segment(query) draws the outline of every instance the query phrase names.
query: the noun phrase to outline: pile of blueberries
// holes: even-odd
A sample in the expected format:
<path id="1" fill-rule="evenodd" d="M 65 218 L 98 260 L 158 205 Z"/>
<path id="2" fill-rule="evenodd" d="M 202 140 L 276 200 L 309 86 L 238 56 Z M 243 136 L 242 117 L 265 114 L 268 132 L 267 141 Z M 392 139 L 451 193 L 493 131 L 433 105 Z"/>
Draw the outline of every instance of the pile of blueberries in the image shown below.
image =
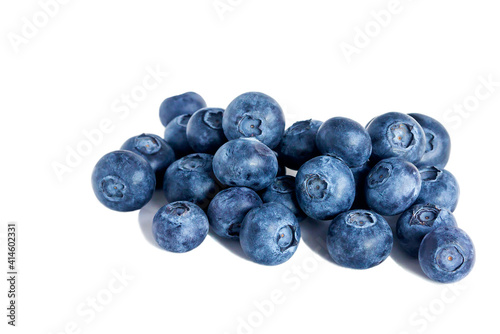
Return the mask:
<path id="1" fill-rule="evenodd" d="M 128 139 L 121 148 L 102 157 L 95 167 L 92 176 L 92 185 L 98 200 L 108 208 L 119 211 L 139 210 L 150 201 L 156 188 L 162 188 L 168 204 L 160 208 L 153 220 L 153 234 L 159 246 L 168 251 L 180 253 L 189 251 L 200 245 L 206 237 L 210 228 L 220 237 L 239 240 L 244 253 L 254 262 L 266 265 L 277 265 L 285 262 L 296 252 L 301 236 L 300 221 L 308 217 L 318 220 L 333 220 L 325 237 L 328 251 L 335 263 L 349 268 L 364 269 L 376 266 L 388 258 L 393 246 L 393 232 L 384 216 L 399 216 L 395 230 L 400 245 L 411 256 L 417 258 L 423 271 L 430 279 L 440 282 L 455 282 L 466 276 L 475 263 L 475 250 L 469 236 L 458 227 L 453 214 L 459 198 L 459 187 L 453 175 L 445 169 L 450 153 L 450 138 L 445 128 L 433 118 L 419 114 L 386 113 L 371 120 L 366 127 L 348 118 L 335 117 L 326 121 L 308 120 L 296 122 L 285 131 L 285 116 L 279 104 L 272 97 L 256 92 L 245 93 L 234 99 L 226 109 L 208 108 L 200 95 L 190 92 L 168 98 L 160 105 L 160 119 L 165 128 L 164 138 L 151 134 L 144 134 Z M 286 175 L 286 169 L 297 170 L 296 176 Z"/>

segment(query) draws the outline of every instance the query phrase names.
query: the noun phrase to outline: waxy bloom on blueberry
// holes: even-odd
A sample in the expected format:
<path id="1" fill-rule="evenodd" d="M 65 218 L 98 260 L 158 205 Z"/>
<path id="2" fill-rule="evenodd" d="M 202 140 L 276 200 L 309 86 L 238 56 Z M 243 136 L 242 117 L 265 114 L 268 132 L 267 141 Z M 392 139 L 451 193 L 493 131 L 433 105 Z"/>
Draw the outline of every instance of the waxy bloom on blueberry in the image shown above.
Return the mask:
<path id="1" fill-rule="evenodd" d="M 262 190 L 271 184 L 276 176 L 278 171 L 278 163 L 276 155 L 270 148 L 254 138 L 242 138 L 240 139 L 232 140 L 221 146 L 214 156 L 213 167 L 215 175 L 220 182 L 228 186 L 242 186 L 251 188 L 256 191 Z"/>
<path id="2" fill-rule="evenodd" d="M 168 204 L 159 209 L 154 217 L 152 226 L 154 238 L 160 247 L 168 251 L 178 253 L 183 253 L 191 250 L 199 246 L 204 240 L 208 234 L 209 226 L 208 220 L 203 210 L 191 202 L 180 201 Z"/>
<path id="3" fill-rule="evenodd" d="M 206 103 L 202 97 L 198 94 L 194 92 L 188 92 L 183 94 L 175 96 L 170 97 L 164 100 L 161 105 L 159 111 L 160 119 L 163 125 L 163 126 L 167 126 L 173 119 L 181 115 L 185 115 L 186 114 L 190 115 L 198 110 L 206 107 Z"/>
<path id="4" fill-rule="evenodd" d="M 456 178 L 449 172 L 443 169 L 439 169 L 438 167 L 431 166 L 429 167 L 423 167 L 420 169 L 420 173 L 422 180 L 422 187 L 418 197 L 415 203 L 420 204 L 431 203 L 443 207 L 453 212 L 457 206 L 460 194 L 460 189 Z"/>
<path id="5" fill-rule="evenodd" d="M 250 210 L 245 217 L 243 221 L 240 233 L 240 243 L 245 254 L 253 261 L 260 264 L 269 265 L 277 265 L 285 262 L 292 257 L 296 250 L 300 240 L 301 235 L 300 228 L 296 217 L 290 210 L 280 203 L 271 202 Z"/>
<path id="6" fill-rule="evenodd" d="M 421 178 L 418 169 L 411 163 L 400 158 L 389 158 L 381 161 L 371 170 L 365 182 L 365 193 L 368 206 L 373 210 L 381 215 L 390 216 L 396 215 L 401 213 L 410 207 L 415 201 L 420 193 L 421 185 Z"/>
<path id="7" fill-rule="evenodd" d="M 156 181 L 154 172 L 150 165 L 144 158 L 139 155 L 129 151 L 114 151 L 103 156 L 98 162 L 94 168 L 92 175 L 92 185 L 95 195 L 101 203 L 112 210 L 121 211 L 132 211 L 140 209 L 149 202 L 153 195 L 155 189 Z"/>
<path id="8" fill-rule="evenodd" d="M 209 206 L 210 201 L 222 187 L 217 182 L 213 173 L 212 166 L 213 156 L 209 154 L 195 153 L 184 157 L 176 161 L 170 165 L 165 174 L 163 188 L 166 199 L 170 202 L 177 201 L 190 201 L 205 209 Z"/>
<path id="9" fill-rule="evenodd" d="M 161 188 L 163 183 L 163 179 L 166 169 L 171 163 L 175 161 L 175 153 L 172 149 L 163 139 L 156 135 L 152 134 L 141 134 L 141 135 L 130 138 L 122 145 L 121 149 L 131 151 L 138 154 L 148 161 L 155 173 L 156 177 L 156 183 L 157 187 Z"/>
<path id="10" fill-rule="evenodd" d="M 444 283 L 449 283 L 459 281 L 469 274 L 473 267 L 475 262 L 475 249 L 471 239 L 466 233 L 457 227 L 449 226 L 442 226 L 430 232 L 424 237 L 420 246 L 418 257 L 420 265 L 424 273 L 432 280 Z"/>
<path id="11" fill-rule="evenodd" d="M 228 140 L 253 137 L 257 139 L 272 149 L 276 147 L 280 142 L 282 138 L 285 126 L 285 119 L 283 111 L 277 102 L 271 97 L 259 92 L 249 92 L 241 95 L 234 99 L 229 105 L 224 113 L 222 126 L 225 134 Z"/>
<path id="12" fill-rule="evenodd" d="M 219 108 L 203 108 L 194 113 L 191 117 L 187 125 L 186 131 L 187 141 L 193 150 L 198 153 L 205 153 L 214 154 L 220 146 L 227 141 L 222 128 L 222 119 L 224 110 Z"/>
<path id="13" fill-rule="evenodd" d="M 426 143 L 425 133 L 422 128 L 416 120 L 409 116 L 398 112 L 390 112 L 375 118 L 368 124 L 366 128 L 372 140 L 372 161 L 377 162 L 383 159 L 394 157 L 399 157 L 413 163 L 419 162 L 425 153 Z"/>
<path id="14" fill-rule="evenodd" d="M 187 139 L 186 129 L 191 115 L 182 115 L 175 118 L 165 127 L 164 135 L 164 139 L 167 144 L 169 144 L 174 151 L 177 159 L 194 152 L 189 143 Z"/>
<path id="15" fill-rule="evenodd" d="M 370 136 L 362 125 L 348 118 L 342 117 L 334 117 L 324 122 L 317 132 L 316 139 L 316 145 L 322 154 L 335 156 L 341 159 L 350 167 L 359 166 L 365 164 L 368 160 L 372 152 L 372 144 Z"/>
<path id="16" fill-rule="evenodd" d="M 412 117 L 420 124 L 424 131 L 426 139 L 426 147 L 425 152 L 421 160 L 416 165 L 417 167 L 434 166 L 440 168 L 444 168 L 448 162 L 451 149 L 451 140 L 447 131 L 443 125 L 435 119 L 428 116 L 416 113 L 408 115 Z"/>
<path id="17" fill-rule="evenodd" d="M 350 169 L 343 161 L 331 156 L 320 156 L 312 159 L 305 163 L 298 171 L 296 177 L 296 193 L 298 202 L 302 210 L 311 218 L 322 220 L 332 219 L 335 215 L 348 210 L 352 206 L 355 196 L 355 183 L 353 175 Z"/>
<path id="18" fill-rule="evenodd" d="M 207 215 L 213 230 L 219 236 L 230 239 L 239 239 L 239 235 L 242 222 L 248 211 L 263 204 L 262 200 L 257 193 L 249 188 L 243 187 L 232 187 L 219 192 L 213 199 L 208 206 Z"/>
<path id="19" fill-rule="evenodd" d="M 333 220 L 329 228 L 326 242 L 329 254 L 336 263 L 342 266 L 355 269 L 365 269 L 373 267 L 384 261 L 389 255 L 392 249 L 393 243 L 393 237 L 391 229 L 386 220 L 381 216 L 373 212 L 364 210 L 353 210 L 339 215 Z"/>
<path id="20" fill-rule="evenodd" d="M 297 170 L 307 161 L 321 154 L 320 153 L 316 146 L 316 134 L 322 123 L 321 121 L 313 120 L 303 120 L 295 123 L 286 130 L 282 140 L 277 149 L 279 156 L 279 160 L 283 162 L 286 167 Z"/>
<path id="21" fill-rule="evenodd" d="M 396 227 L 396 234 L 402 248 L 409 254 L 414 257 L 417 257 L 421 242 L 427 233 L 441 226 L 457 226 L 456 220 L 450 211 L 432 204 L 418 204 L 413 206 L 402 214 L 398 220 Z"/>

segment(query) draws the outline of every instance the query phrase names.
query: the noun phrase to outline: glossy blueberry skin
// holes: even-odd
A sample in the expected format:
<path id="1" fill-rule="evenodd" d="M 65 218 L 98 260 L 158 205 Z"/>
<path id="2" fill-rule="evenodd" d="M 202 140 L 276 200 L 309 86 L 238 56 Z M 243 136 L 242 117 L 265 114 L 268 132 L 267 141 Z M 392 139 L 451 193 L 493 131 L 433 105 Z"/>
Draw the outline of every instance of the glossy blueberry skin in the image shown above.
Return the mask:
<path id="1" fill-rule="evenodd" d="M 448 162 L 451 149 L 451 140 L 449 134 L 443 125 L 435 119 L 425 115 L 416 113 L 408 114 L 415 119 L 420 124 L 424 131 L 426 138 L 426 150 L 421 160 L 416 165 L 417 167 L 434 166 L 440 168 L 444 168 Z"/>
<path id="2" fill-rule="evenodd" d="M 365 191 L 365 185 L 366 179 L 371 169 L 370 162 L 366 162 L 366 163 L 360 166 L 356 166 L 350 168 L 354 178 L 356 186 L 356 193 L 354 202 L 350 210 L 359 209 L 369 209 L 369 208 L 366 202 Z"/>
<path id="3" fill-rule="evenodd" d="M 163 188 L 165 196 L 168 202 L 183 201 L 188 201 L 196 204 L 203 209 L 207 208 L 211 200 L 221 188 L 214 177 L 212 169 L 212 164 L 213 156 L 208 154 L 199 153 L 195 153 L 184 157 L 176 161 L 169 166 L 165 174 Z"/>
<path id="4" fill-rule="evenodd" d="M 449 172 L 441 168 L 433 167 L 426 167 L 420 168 L 420 173 L 422 180 L 422 187 L 419 195 L 415 202 L 417 204 L 431 203 L 454 212 L 457 206 L 460 194 L 460 189 L 456 178 Z"/>
<path id="5" fill-rule="evenodd" d="M 175 96 L 170 97 L 164 100 L 160 106 L 159 113 L 161 122 L 165 127 L 175 118 L 181 115 L 187 114 L 191 115 L 198 110 L 207 107 L 206 103 L 202 97 L 198 94 L 194 92 L 188 92 L 183 94 Z"/>
<path id="6" fill-rule="evenodd" d="M 271 202 L 250 210 L 243 220 L 240 235 L 240 244 L 245 254 L 254 262 L 265 265 L 277 265 L 286 262 L 295 252 L 300 241 L 301 233 L 297 218 L 290 210 L 280 203 Z"/>
<path id="7" fill-rule="evenodd" d="M 226 109 L 223 118 L 223 130 L 228 140 L 252 137 L 256 138 L 273 150 L 279 144 L 283 136 L 285 125 L 285 119 L 283 111 L 277 102 L 271 97 L 259 92 L 249 92 L 241 95 L 234 99 Z"/>
<path id="8" fill-rule="evenodd" d="M 345 163 L 337 158 L 329 156 L 320 156 L 314 158 L 303 164 L 297 173 L 296 178 L 296 194 L 298 202 L 301 208 L 309 217 L 320 220 L 332 219 L 335 215 L 348 210 L 352 206 L 355 196 L 355 183 L 353 175 L 351 171 Z"/>
<path id="9" fill-rule="evenodd" d="M 280 203 L 286 206 L 296 216 L 299 221 L 305 218 L 306 216 L 298 204 L 297 199 L 295 192 L 295 177 L 291 176 L 280 176 L 274 179 L 272 184 L 265 189 L 261 196 L 264 203 L 275 202 Z"/>
<path id="10" fill-rule="evenodd" d="M 278 164 L 276 154 L 264 144 L 253 138 L 243 138 L 230 141 L 221 146 L 214 156 L 213 169 L 218 180 L 223 184 L 230 186 L 239 186 L 248 187 L 256 191 L 262 190 L 271 184 L 276 176 L 278 171 Z"/>
<path id="11" fill-rule="evenodd" d="M 430 204 L 418 204 L 413 206 L 403 213 L 398 220 L 396 227 L 396 234 L 402 248 L 411 256 L 417 258 L 420 245 L 426 234 L 441 226 L 451 226 L 456 227 L 457 225 L 456 221 L 453 215 L 449 210 Z"/>
<path id="12" fill-rule="evenodd" d="M 365 210 L 353 210 L 338 215 L 332 222 L 328 231 L 326 244 L 329 254 L 336 263 L 342 266 L 355 269 L 367 269 L 376 266 L 385 260 L 389 255 L 392 249 L 393 243 L 393 236 L 390 226 L 384 218 L 376 213 Z"/>
<path id="13" fill-rule="evenodd" d="M 365 164 L 370 158 L 372 151 L 372 146 L 371 137 L 362 125 L 348 118 L 342 117 L 334 117 L 324 122 L 319 129 L 316 136 L 316 144 L 319 150 L 322 154 L 335 156 L 342 159 L 350 167 L 359 166 Z"/>
<path id="14" fill-rule="evenodd" d="M 175 153 L 173 150 L 163 139 L 156 135 L 152 134 L 141 134 L 141 135 L 130 138 L 122 145 L 121 150 L 131 151 L 143 157 L 152 167 L 156 177 L 156 186 L 161 188 L 163 183 L 163 177 L 168 166 L 175 161 Z"/>
<path id="15" fill-rule="evenodd" d="M 242 222 L 246 214 L 252 209 L 261 206 L 263 203 L 261 199 L 257 193 L 249 188 L 243 187 L 232 187 L 219 192 L 210 203 L 208 207 L 207 214 L 210 225 L 216 234 L 224 238 L 238 240 Z"/>
<path id="16" fill-rule="evenodd" d="M 207 217 L 202 209 L 190 202 L 182 201 L 178 201 L 166 205 L 159 209 L 153 219 L 152 229 L 155 240 L 162 249 L 172 252 L 178 253 L 182 253 L 190 251 L 199 246 L 205 239 L 208 233 L 209 227 L 209 223 Z"/>
<path id="17" fill-rule="evenodd" d="M 98 162 L 94 168 L 91 179 L 94 192 L 98 200 L 104 205 L 113 210 L 124 212 L 138 210 L 148 203 L 151 199 L 155 189 L 156 181 L 154 172 L 151 166 L 144 158 L 139 155 L 129 151 L 114 151 L 103 156 Z"/>
<path id="18" fill-rule="evenodd" d="M 469 274 L 473 267 L 475 262 L 475 250 L 471 239 L 464 231 L 456 227 L 447 226 L 443 226 L 433 230 L 424 237 L 420 246 L 418 257 L 420 265 L 424 273 L 431 279 L 438 282 L 445 283 L 457 282 Z"/>
<path id="19" fill-rule="evenodd" d="M 277 149 L 280 159 L 284 164 L 285 166 L 294 170 L 298 170 L 304 163 L 320 154 L 320 153 L 316 146 L 316 134 L 322 123 L 321 121 L 313 120 L 297 121 L 285 131 L 283 138 Z"/>
<path id="20" fill-rule="evenodd" d="M 371 209 L 380 214 L 386 216 L 391 216 L 399 214 L 403 212 L 413 205 L 419 194 L 422 185 L 420 174 L 417 168 L 411 163 L 400 158 L 389 158 L 381 161 L 371 170 L 366 180 L 365 187 L 365 194 L 367 203 Z"/>
<path id="21" fill-rule="evenodd" d="M 172 120 L 165 128 L 164 135 L 164 139 L 167 144 L 169 144 L 174 151 L 177 159 L 192 153 L 195 153 L 189 144 L 187 138 L 186 129 L 191 115 L 181 115 Z"/>
<path id="22" fill-rule="evenodd" d="M 204 108 L 195 112 L 191 117 L 187 125 L 186 131 L 187 141 L 193 150 L 198 153 L 205 153 L 214 154 L 221 145 L 228 141 L 227 140 L 222 129 L 222 120 L 224 109 L 216 108 Z"/>
<path id="23" fill-rule="evenodd" d="M 408 115 L 396 112 L 389 112 L 373 119 L 367 126 L 367 130 L 372 140 L 372 154 L 371 159 L 375 162 L 388 158 L 395 157 L 399 157 L 410 162 L 415 163 L 421 160 L 425 152 L 426 144 L 426 140 L 424 131 L 417 121 Z"/>

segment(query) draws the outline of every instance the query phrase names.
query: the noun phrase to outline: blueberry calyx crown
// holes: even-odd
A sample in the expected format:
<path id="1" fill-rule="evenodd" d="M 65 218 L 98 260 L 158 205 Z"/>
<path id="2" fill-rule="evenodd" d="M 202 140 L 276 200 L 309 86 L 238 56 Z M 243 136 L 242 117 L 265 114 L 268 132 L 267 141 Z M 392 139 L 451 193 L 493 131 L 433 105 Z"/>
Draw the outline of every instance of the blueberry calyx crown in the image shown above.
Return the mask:
<path id="1" fill-rule="evenodd" d="M 203 118 L 204 123 L 208 125 L 211 128 L 217 130 L 222 129 L 222 121 L 223 111 L 221 110 L 207 110 L 204 115 Z"/>
<path id="2" fill-rule="evenodd" d="M 426 146 L 425 153 L 427 153 L 433 151 L 435 147 L 434 141 L 435 137 L 434 134 L 427 132 L 426 134 L 425 132 L 426 140 Z"/>
<path id="3" fill-rule="evenodd" d="M 305 186 L 307 194 L 312 198 L 317 199 L 322 199 L 326 196 L 326 192 L 328 185 L 328 184 L 324 178 L 319 175 L 315 174 L 307 175 L 307 177 L 305 182 Z"/>
<path id="4" fill-rule="evenodd" d="M 347 216 L 345 221 L 347 224 L 356 228 L 366 228 L 375 225 L 377 220 L 375 216 L 371 213 L 367 211 L 361 210 L 358 211 L 350 212 Z"/>
<path id="5" fill-rule="evenodd" d="M 464 264 L 465 258 L 461 249 L 459 245 L 455 245 L 446 245 L 440 248 L 436 253 L 436 262 L 439 268 L 445 271 L 449 272 L 453 272 L 458 270 Z"/>
<path id="6" fill-rule="evenodd" d="M 420 208 L 414 212 L 410 220 L 409 225 L 420 225 L 430 227 L 432 227 L 435 221 L 440 214 L 441 210 L 435 206 L 428 204 Z"/>
<path id="7" fill-rule="evenodd" d="M 185 214 L 190 211 L 190 210 L 189 206 L 184 203 L 180 202 L 174 202 L 176 203 L 172 203 L 167 206 L 167 212 L 173 214 L 178 215 L 176 216 L 181 216 Z"/>
<path id="8" fill-rule="evenodd" d="M 178 117 L 177 122 L 177 124 L 183 127 L 186 127 L 191 117 L 191 115 L 187 114 L 185 114 Z"/>
<path id="9" fill-rule="evenodd" d="M 277 239 L 277 243 L 280 248 L 280 252 L 284 252 L 290 248 L 295 246 L 299 243 L 295 235 L 296 230 L 294 226 L 288 225 L 281 227 L 278 232 Z"/>
<path id="10" fill-rule="evenodd" d="M 392 164 L 385 162 L 381 163 L 379 163 L 370 173 L 367 180 L 367 183 L 370 188 L 373 188 L 381 185 L 385 183 L 389 178 L 392 174 L 393 168 Z"/>
<path id="11" fill-rule="evenodd" d="M 442 173 L 442 171 L 438 168 L 434 166 L 429 166 L 431 167 L 426 167 L 420 170 L 420 174 L 421 176 L 422 182 L 431 182 L 435 181 L 439 178 Z"/>
<path id="12" fill-rule="evenodd" d="M 205 166 L 206 162 L 201 156 L 195 154 L 189 156 L 183 157 L 179 163 L 179 168 L 182 170 L 189 171 L 193 171 L 201 168 Z"/>
<path id="13" fill-rule="evenodd" d="M 158 140 L 151 136 L 144 134 L 143 134 L 135 138 L 135 148 L 140 152 L 147 155 L 151 155 L 157 153 L 161 148 L 161 144 Z"/>
<path id="14" fill-rule="evenodd" d="M 245 114 L 240 120 L 238 124 L 238 131 L 246 137 L 254 137 L 262 134 L 262 131 L 260 127 L 262 123 L 263 122 L 259 119 L 255 118 L 251 115 L 249 114 Z"/>
<path id="15" fill-rule="evenodd" d="M 126 191 L 126 187 L 123 181 L 119 177 L 110 175 L 105 177 L 101 180 L 100 186 L 102 192 L 108 200 L 113 201 L 119 201 L 123 198 Z"/>
<path id="16" fill-rule="evenodd" d="M 413 132 L 415 128 L 413 126 L 405 123 L 400 122 L 396 122 L 389 127 L 387 135 L 389 142 L 395 150 L 406 150 L 410 148 L 415 144 L 414 136 Z"/>

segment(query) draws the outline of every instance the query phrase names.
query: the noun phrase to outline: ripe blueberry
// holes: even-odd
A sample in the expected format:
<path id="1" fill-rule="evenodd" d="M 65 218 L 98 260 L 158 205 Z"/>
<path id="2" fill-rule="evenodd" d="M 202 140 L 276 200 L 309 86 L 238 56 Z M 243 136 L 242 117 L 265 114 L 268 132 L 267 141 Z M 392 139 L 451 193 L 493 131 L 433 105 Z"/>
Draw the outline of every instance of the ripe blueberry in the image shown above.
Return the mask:
<path id="1" fill-rule="evenodd" d="M 94 168 L 92 175 L 92 184 L 95 195 L 101 203 L 112 210 L 121 211 L 133 211 L 141 208 L 151 200 L 155 189 L 155 174 L 149 163 L 145 159 L 139 155 L 129 151 L 114 151 L 103 156 L 98 162 Z"/>
<path id="2" fill-rule="evenodd" d="M 166 127 L 170 122 L 172 120 L 178 116 L 182 115 L 187 114 L 191 115 L 198 110 L 206 107 L 206 103 L 202 97 L 198 94 L 193 92 L 188 92 L 183 94 L 175 96 L 170 97 L 164 100 L 160 107 L 159 113 L 162 124 Z"/>
<path id="3" fill-rule="evenodd" d="M 201 208 L 190 202 L 182 201 L 178 201 L 166 205 L 159 209 L 154 217 L 152 226 L 154 238 L 160 247 L 168 251 L 178 253 L 183 253 L 191 250 L 199 246 L 204 240 L 208 234 L 209 226 L 207 217 Z"/>

